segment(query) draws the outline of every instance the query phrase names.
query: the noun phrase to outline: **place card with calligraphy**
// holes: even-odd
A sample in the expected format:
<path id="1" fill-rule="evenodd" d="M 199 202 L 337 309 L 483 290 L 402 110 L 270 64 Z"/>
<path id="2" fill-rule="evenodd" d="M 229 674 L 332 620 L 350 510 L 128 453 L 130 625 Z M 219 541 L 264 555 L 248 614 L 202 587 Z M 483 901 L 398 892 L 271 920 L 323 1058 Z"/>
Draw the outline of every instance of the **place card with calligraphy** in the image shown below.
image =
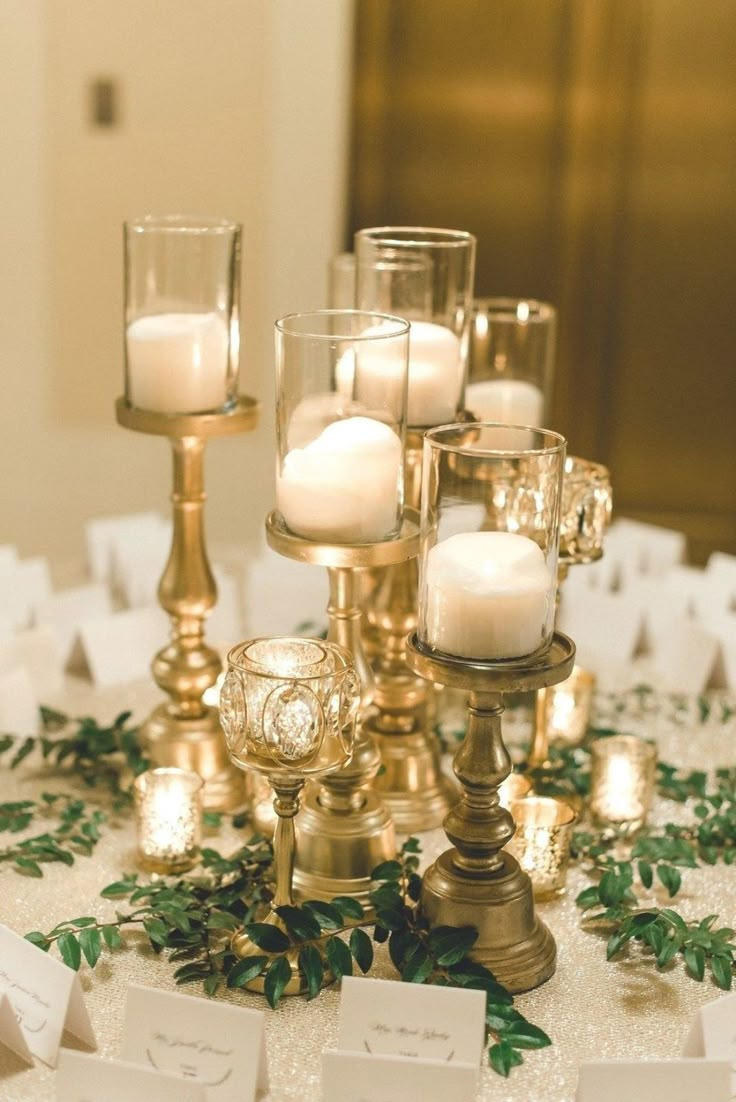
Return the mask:
<path id="1" fill-rule="evenodd" d="M 262 1012 L 195 998 L 191 996 L 131 985 L 128 990 L 121 1058 L 136 1064 L 171 1073 L 201 1085 L 207 1102 L 252 1102 L 258 1093 L 268 1091 L 268 1072 L 265 1046 L 264 1017 Z"/>
<path id="2" fill-rule="evenodd" d="M 33 1057 L 20 1026 L 17 1016 L 9 999 L 6 994 L 0 994 L 0 1042 L 28 1065 L 33 1065 Z"/>
<path id="3" fill-rule="evenodd" d="M 86 1009 L 78 974 L 5 926 L 0 925 L 0 995 L 5 995 L 12 1007 L 28 1048 L 37 1058 L 55 1068 L 63 1031 L 67 1031 L 89 1047 L 96 1048 L 96 1038 Z"/>
<path id="4" fill-rule="evenodd" d="M 716 999 L 700 1008 L 696 1014 L 682 1052 L 683 1057 L 702 1057 L 712 1060 L 728 1060 L 736 1063 L 736 994 L 731 994 Z"/>
<path id="5" fill-rule="evenodd" d="M 642 1099 L 650 1102 L 731 1102 L 731 1065 L 727 1062 L 691 1059 L 629 1062 L 613 1060 L 581 1065 L 575 1102 L 621 1102 L 623 1098 Z"/>
<path id="6" fill-rule="evenodd" d="M 102 1059 L 92 1055 L 66 1050 L 60 1056 L 57 1080 L 56 1102 L 131 1102 L 133 1098 L 137 1102 L 207 1102 L 207 1096 L 202 1086 L 196 1083 L 183 1083 L 181 1077 L 117 1060 Z"/>

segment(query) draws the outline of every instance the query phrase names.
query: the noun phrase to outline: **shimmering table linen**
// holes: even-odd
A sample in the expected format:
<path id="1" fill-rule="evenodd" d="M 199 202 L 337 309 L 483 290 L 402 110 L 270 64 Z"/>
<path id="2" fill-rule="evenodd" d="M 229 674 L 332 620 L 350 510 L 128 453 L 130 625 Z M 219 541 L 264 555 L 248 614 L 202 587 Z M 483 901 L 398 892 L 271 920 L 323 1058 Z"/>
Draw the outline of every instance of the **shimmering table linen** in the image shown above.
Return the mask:
<path id="1" fill-rule="evenodd" d="M 478 1099 L 514 1102 L 573 1102 L 579 1063 L 606 1057 L 648 1058 L 678 1056 L 696 1008 L 720 994 L 709 979 L 700 984 L 686 977 L 680 964 L 661 973 L 632 955 L 614 963 L 605 962 L 605 939 L 582 931 L 575 896 L 589 881 L 573 869 L 564 898 L 538 907 L 558 942 L 558 964 L 555 976 L 538 990 L 518 998 L 519 1008 L 553 1037 L 553 1047 L 528 1054 L 507 1081 L 484 1067 Z M 0 864 L 0 920 L 20 934 L 35 929 L 47 931 L 60 921 L 83 915 L 114 917 L 116 902 L 99 899 L 100 889 L 134 867 L 134 823 L 127 818 L 115 829 L 106 828 L 92 858 L 79 857 L 71 869 L 61 864 L 45 865 L 43 879 L 24 878 Z M 240 992 L 221 995 L 232 1003 L 265 1010 L 272 1100 L 280 1102 L 314 1102 L 321 1097 L 321 1053 L 336 1044 L 339 989 L 333 986 L 309 1003 L 300 998 L 285 999 L 274 1013 L 260 996 Z M 613 717 L 620 729 L 637 730 L 658 739 L 661 759 L 693 768 L 711 768 L 736 762 L 735 719 L 723 720 L 720 708 L 703 724 L 696 702 L 631 697 L 624 707 L 615 697 L 598 701 L 603 721 Z M 83 963 L 79 974 L 102 1057 L 119 1055 L 127 984 L 134 983 L 181 991 L 191 997 L 205 997 L 196 985 L 174 988 L 173 967 L 151 952 L 145 941 L 126 935 L 130 949 L 104 954 L 93 972 Z M 736 869 L 720 865 L 687 872 L 676 905 L 690 917 L 718 912 L 726 925 L 736 924 Z M 89 714 L 108 722 L 122 707 L 132 707 L 142 717 L 157 696 L 152 686 L 135 686 L 130 691 L 94 692 L 82 682 L 73 682 L 55 702 L 74 714 Z M 5 1102 L 43 1102 L 55 1098 L 55 1072 L 38 1063 L 30 1070 L 0 1046 L 0 1101 Z M 25 765 L 13 773 L 0 765 L 0 801 L 37 797 L 43 791 L 69 790 L 68 781 Z M 425 864 L 447 846 L 442 830 L 421 835 Z M 206 841 L 226 852 L 236 847 L 242 835 L 227 826 Z M 373 975 L 384 978 L 396 977 L 384 946 L 380 946 Z M 684 815 L 679 805 L 659 800 L 654 817 L 663 822 Z"/>

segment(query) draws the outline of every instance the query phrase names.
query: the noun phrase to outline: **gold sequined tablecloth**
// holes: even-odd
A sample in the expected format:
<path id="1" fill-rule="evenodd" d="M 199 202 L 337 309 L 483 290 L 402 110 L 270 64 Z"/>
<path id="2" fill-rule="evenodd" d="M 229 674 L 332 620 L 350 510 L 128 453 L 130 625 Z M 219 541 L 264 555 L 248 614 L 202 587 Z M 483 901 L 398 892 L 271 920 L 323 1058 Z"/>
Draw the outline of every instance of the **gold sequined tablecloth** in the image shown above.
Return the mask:
<path id="1" fill-rule="evenodd" d="M 700 984 L 686 977 L 681 965 L 660 973 L 633 957 L 607 964 L 603 939 L 582 931 L 575 897 L 588 880 L 573 870 L 565 897 L 538 907 L 559 945 L 556 975 L 543 987 L 518 999 L 519 1008 L 553 1037 L 552 1048 L 525 1054 L 524 1064 L 505 1081 L 487 1068 L 482 1071 L 478 1099 L 511 1102 L 570 1102 L 574 1097 L 579 1063 L 606 1057 L 649 1058 L 678 1056 L 696 1008 L 720 994 L 708 980 Z M 100 889 L 134 867 L 134 833 L 129 821 L 105 833 L 91 858 L 79 857 L 73 867 L 45 865 L 43 879 L 27 879 L 0 864 L 0 920 L 21 935 L 31 929 L 50 930 L 57 922 L 80 915 L 114 916 L 115 902 L 99 899 Z M 298 998 L 287 999 L 272 1013 L 261 997 L 245 993 L 225 993 L 228 1001 L 265 1010 L 271 1095 L 274 1102 L 312 1102 L 321 1098 L 321 1052 L 336 1044 L 339 990 L 332 987 L 309 1004 Z M 624 708 L 615 697 L 598 702 L 603 722 L 612 715 L 618 728 L 644 732 L 659 741 L 661 759 L 683 766 L 709 768 L 736 763 L 736 721 L 717 707 L 705 723 L 695 701 L 677 703 L 652 696 Z M 141 942 L 114 955 L 104 954 L 93 973 L 84 963 L 79 974 L 102 1057 L 118 1056 L 127 985 L 135 983 L 173 990 L 172 968 Z M 677 906 L 692 918 L 718 912 L 726 925 L 736 925 L 736 867 L 718 866 L 686 871 Z M 124 705 L 143 717 L 155 695 L 148 685 L 124 693 L 96 693 L 78 681 L 57 701 L 73 714 L 90 714 L 106 722 Z M 55 1096 L 55 1072 L 39 1063 L 29 1070 L 0 1046 L 0 1101 L 52 1100 Z M 0 801 L 33 798 L 42 791 L 69 790 L 68 781 L 24 767 L 12 773 L 0 765 Z M 425 863 L 448 846 L 440 830 L 421 836 Z M 237 833 L 228 827 L 208 841 L 226 852 L 238 844 Z M 654 817 L 665 822 L 684 814 L 678 804 L 659 802 Z M 380 946 L 374 976 L 395 977 L 385 946 Z M 188 997 L 202 997 L 194 987 L 185 987 Z"/>

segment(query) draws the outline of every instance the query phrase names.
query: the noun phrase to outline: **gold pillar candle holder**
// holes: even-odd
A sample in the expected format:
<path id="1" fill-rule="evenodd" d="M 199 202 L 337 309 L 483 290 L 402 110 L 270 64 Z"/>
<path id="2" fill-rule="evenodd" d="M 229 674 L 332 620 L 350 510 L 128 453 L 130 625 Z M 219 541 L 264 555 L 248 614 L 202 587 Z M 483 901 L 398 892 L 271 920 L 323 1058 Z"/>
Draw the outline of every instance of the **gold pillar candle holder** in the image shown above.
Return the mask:
<path id="1" fill-rule="evenodd" d="M 221 694 L 221 721 L 233 761 L 240 769 L 255 770 L 267 777 L 274 794 L 273 808 L 277 816 L 274 843 L 276 890 L 265 923 L 287 931 L 278 909 L 294 903 L 292 884 L 297 841 L 294 824 L 304 783 L 309 777 L 324 776 L 345 766 L 352 754 L 360 686 L 351 655 L 342 646 L 317 640 L 290 638 L 254 639 L 238 645 L 228 654 L 228 671 Z M 292 973 L 285 993 L 298 994 L 308 989 L 296 949 L 288 955 Z M 232 949 L 239 957 L 258 956 L 263 952 L 242 930 L 233 936 Z M 263 975 L 246 984 L 250 990 L 264 991 Z M 326 972 L 323 983 L 331 982 L 332 976 Z"/>
<path id="2" fill-rule="evenodd" d="M 199 774 L 176 768 L 158 768 L 139 774 L 134 783 L 138 863 L 145 871 L 158 874 L 173 874 L 188 870 L 195 864 L 199 854 L 202 828 L 202 794 L 203 782 Z"/>
<path id="3" fill-rule="evenodd" d="M 499 804 L 508 810 L 513 803 L 520 802 L 532 794 L 533 786 L 529 777 L 524 774 L 516 772 L 511 772 L 498 788 Z"/>
<path id="4" fill-rule="evenodd" d="M 657 750 L 655 744 L 633 735 L 617 735 L 596 739 L 591 746 L 591 768 L 590 811 L 594 820 L 601 825 L 609 825 L 634 832 L 644 824 L 652 804 L 656 777 Z"/>
<path id="5" fill-rule="evenodd" d="M 417 517 L 405 517 L 399 538 L 372 544 L 327 544 L 305 539 L 290 532 L 278 512 L 272 512 L 266 520 L 266 533 L 269 546 L 285 557 L 327 567 L 329 580 L 328 639 L 344 647 L 351 654 L 361 685 L 361 710 L 351 762 L 306 791 L 298 822 L 299 846 L 294 878 L 295 891 L 302 897 L 328 900 L 337 895 L 351 895 L 367 905 L 371 884 L 370 873 L 380 862 L 394 858 L 396 847 L 394 825 L 388 810 L 371 786 L 381 764 L 377 747 L 363 721 L 373 696 L 373 675 L 362 648 L 360 598 L 361 570 L 403 562 L 416 554 L 419 539 Z"/>
<path id="6" fill-rule="evenodd" d="M 531 796 L 525 799 L 513 802 L 508 806 L 517 828 L 507 850 L 517 859 L 522 870 L 528 874 L 531 880 L 535 900 L 543 901 L 553 899 L 563 894 L 565 888 L 572 836 L 577 816 L 571 806 L 564 801 L 548 797 Z"/>

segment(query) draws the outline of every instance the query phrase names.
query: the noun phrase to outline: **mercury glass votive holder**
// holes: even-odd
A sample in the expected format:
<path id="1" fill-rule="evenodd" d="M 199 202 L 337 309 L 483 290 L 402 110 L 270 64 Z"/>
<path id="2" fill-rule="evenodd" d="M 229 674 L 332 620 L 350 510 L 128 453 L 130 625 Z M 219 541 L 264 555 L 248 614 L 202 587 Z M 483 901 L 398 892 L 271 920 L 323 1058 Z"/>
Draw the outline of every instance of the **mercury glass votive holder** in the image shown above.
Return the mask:
<path id="1" fill-rule="evenodd" d="M 585 737 L 590 721 L 595 683 L 595 675 L 579 666 L 575 666 L 570 677 L 546 690 L 546 727 L 548 742 L 555 745 L 578 746 Z"/>
<path id="2" fill-rule="evenodd" d="M 140 774 L 134 783 L 138 862 L 145 871 L 161 874 L 174 874 L 191 868 L 198 858 L 202 829 L 202 796 L 203 780 L 197 773 L 172 767 L 153 769 Z"/>
<path id="3" fill-rule="evenodd" d="M 591 745 L 591 774 L 590 807 L 591 815 L 597 823 L 635 830 L 645 822 L 652 803 L 655 788 L 657 753 L 656 744 L 633 735 L 617 735 L 598 739 Z"/>
<path id="4" fill-rule="evenodd" d="M 543 427 L 547 422 L 554 370 L 557 313 L 553 306 L 530 299 L 496 298 L 479 298 L 474 301 L 471 321 L 469 368 L 466 404 L 477 419 Z"/>
<path id="5" fill-rule="evenodd" d="M 509 426 L 487 423 L 445 425 L 424 434 L 418 636 L 421 643 L 442 654 L 478 661 L 497 661 L 526 658 L 543 653 L 551 643 L 554 627 L 562 476 L 566 443 L 560 435 L 523 426 Z"/>
<path id="6" fill-rule="evenodd" d="M 524 774 L 512 771 L 500 786 L 498 790 L 500 805 L 508 810 L 514 802 L 523 800 L 531 794 L 533 790 L 533 786 L 531 780 Z"/>
<path id="7" fill-rule="evenodd" d="M 239 330 L 240 225 L 222 218 L 175 215 L 157 217 L 150 215 L 125 223 L 125 397 L 129 406 L 164 414 L 196 414 L 225 412 L 235 405 L 238 390 Z"/>
<path id="8" fill-rule="evenodd" d="M 507 847 L 531 879 L 535 900 L 545 900 L 556 898 L 564 892 L 573 831 L 577 816 L 571 806 L 564 801 L 549 797 L 530 796 L 524 799 L 512 802 L 509 808 L 516 825 L 516 830 L 513 838 Z"/>
<path id="9" fill-rule="evenodd" d="M 409 339 L 409 322 L 389 315 L 353 310 L 329 310 L 285 316 L 276 322 L 277 436 L 277 505 L 286 527 L 297 536 L 318 542 L 338 544 L 368 544 L 397 537 L 402 523 L 404 498 L 403 469 Z"/>

